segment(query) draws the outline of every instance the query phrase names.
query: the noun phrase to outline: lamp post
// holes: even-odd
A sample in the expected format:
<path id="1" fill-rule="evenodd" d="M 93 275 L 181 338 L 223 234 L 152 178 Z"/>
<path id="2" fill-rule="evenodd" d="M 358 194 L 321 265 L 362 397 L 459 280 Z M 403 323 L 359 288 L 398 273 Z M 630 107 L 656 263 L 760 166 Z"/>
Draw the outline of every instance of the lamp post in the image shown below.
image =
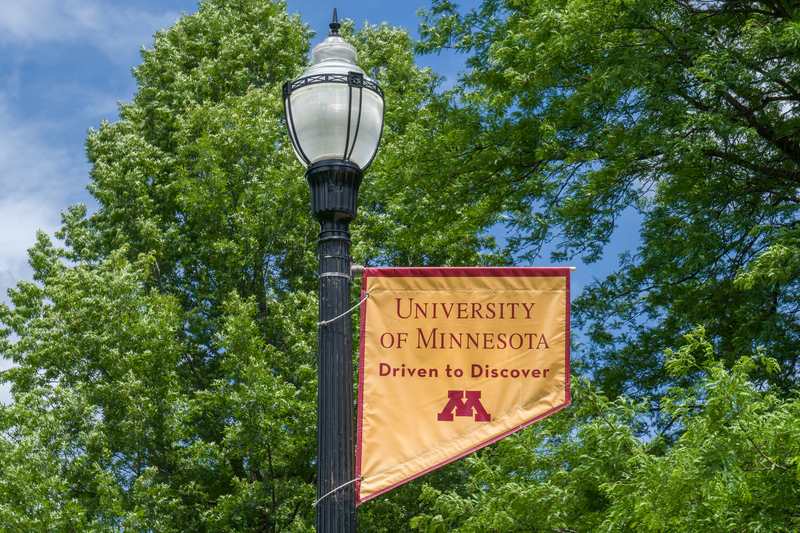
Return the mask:
<path id="1" fill-rule="evenodd" d="M 320 223 L 319 248 L 319 308 L 317 484 L 317 532 L 322 533 L 356 533 L 355 465 L 351 323 L 348 316 L 338 318 L 350 309 L 351 268 L 349 224 L 357 217 L 357 197 L 364 170 L 370 165 L 376 154 L 383 128 L 384 100 L 382 91 L 356 64 L 356 49 L 338 35 L 339 25 L 335 8 L 330 35 L 312 50 L 312 66 L 297 80 L 283 84 L 283 99 L 287 125 L 294 152 L 307 169 L 305 176 L 311 191 L 312 215 Z"/>

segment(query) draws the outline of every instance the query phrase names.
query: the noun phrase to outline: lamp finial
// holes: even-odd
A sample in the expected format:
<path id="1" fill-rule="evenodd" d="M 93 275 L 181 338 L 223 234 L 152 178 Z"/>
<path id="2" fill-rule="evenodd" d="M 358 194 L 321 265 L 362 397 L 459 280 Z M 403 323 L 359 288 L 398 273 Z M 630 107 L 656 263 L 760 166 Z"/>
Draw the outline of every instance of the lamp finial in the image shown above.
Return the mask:
<path id="1" fill-rule="evenodd" d="M 338 35 L 338 30 L 339 30 L 341 26 L 338 21 L 337 10 L 338 9 L 334 8 L 333 19 L 332 23 L 329 26 L 331 30 L 331 34 L 334 35 Z"/>

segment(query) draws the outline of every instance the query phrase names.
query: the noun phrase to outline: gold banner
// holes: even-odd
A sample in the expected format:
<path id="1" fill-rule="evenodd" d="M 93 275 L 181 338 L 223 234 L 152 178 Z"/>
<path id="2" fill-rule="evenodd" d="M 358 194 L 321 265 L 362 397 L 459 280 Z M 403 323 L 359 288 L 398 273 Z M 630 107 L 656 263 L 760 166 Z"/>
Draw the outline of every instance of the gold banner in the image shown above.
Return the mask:
<path id="1" fill-rule="evenodd" d="M 367 268 L 363 278 L 363 293 L 369 295 L 362 305 L 359 389 L 357 478 L 359 504 L 416 477 L 481 448 L 563 408 L 570 404 L 569 373 L 569 268 Z"/>

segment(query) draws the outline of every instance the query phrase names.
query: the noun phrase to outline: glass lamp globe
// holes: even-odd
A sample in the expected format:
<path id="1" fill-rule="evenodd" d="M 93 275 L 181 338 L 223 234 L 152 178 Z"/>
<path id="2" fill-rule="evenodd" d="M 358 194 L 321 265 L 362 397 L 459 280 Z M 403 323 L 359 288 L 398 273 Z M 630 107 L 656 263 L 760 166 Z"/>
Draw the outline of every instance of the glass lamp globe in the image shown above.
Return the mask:
<path id="1" fill-rule="evenodd" d="M 352 163 L 363 171 L 371 164 L 377 151 L 382 133 L 385 104 L 382 89 L 356 65 L 357 54 L 355 48 L 338 35 L 339 24 L 334 10 L 334 21 L 330 24 L 331 34 L 312 50 L 312 65 L 296 82 L 287 81 L 282 88 L 285 114 L 292 145 L 297 156 L 304 166 L 309 167 L 317 163 Z"/>

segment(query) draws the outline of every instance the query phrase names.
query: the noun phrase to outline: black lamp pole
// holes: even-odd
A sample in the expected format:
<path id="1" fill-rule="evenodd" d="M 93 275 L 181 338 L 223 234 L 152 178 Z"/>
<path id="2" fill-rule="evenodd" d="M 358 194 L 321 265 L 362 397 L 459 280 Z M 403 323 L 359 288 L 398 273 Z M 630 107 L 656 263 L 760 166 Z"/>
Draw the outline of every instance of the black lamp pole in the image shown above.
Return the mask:
<path id="1" fill-rule="evenodd" d="M 319 246 L 319 310 L 318 399 L 317 498 L 321 498 L 317 505 L 317 533 L 356 533 L 356 520 L 355 464 L 351 318 L 347 316 L 334 320 L 350 308 L 351 268 L 349 223 L 356 218 L 358 190 L 364 174 L 355 164 L 336 160 L 317 162 L 307 169 L 306 178 L 311 190 L 312 213 L 320 225 Z"/>
<path id="2" fill-rule="evenodd" d="M 357 54 L 355 48 L 338 35 L 340 26 L 335 9 L 330 35 L 312 51 L 312 65 L 297 81 L 287 81 L 282 88 L 287 128 L 295 154 L 307 168 L 305 176 L 311 191 L 312 215 L 320 223 L 319 248 L 319 305 L 317 495 L 317 533 L 356 533 L 356 481 L 351 319 L 347 313 L 350 307 L 351 268 L 349 224 L 356 218 L 358 190 L 363 178 L 363 172 L 374 160 L 382 135 L 385 104 L 382 89 L 356 65 Z"/>

